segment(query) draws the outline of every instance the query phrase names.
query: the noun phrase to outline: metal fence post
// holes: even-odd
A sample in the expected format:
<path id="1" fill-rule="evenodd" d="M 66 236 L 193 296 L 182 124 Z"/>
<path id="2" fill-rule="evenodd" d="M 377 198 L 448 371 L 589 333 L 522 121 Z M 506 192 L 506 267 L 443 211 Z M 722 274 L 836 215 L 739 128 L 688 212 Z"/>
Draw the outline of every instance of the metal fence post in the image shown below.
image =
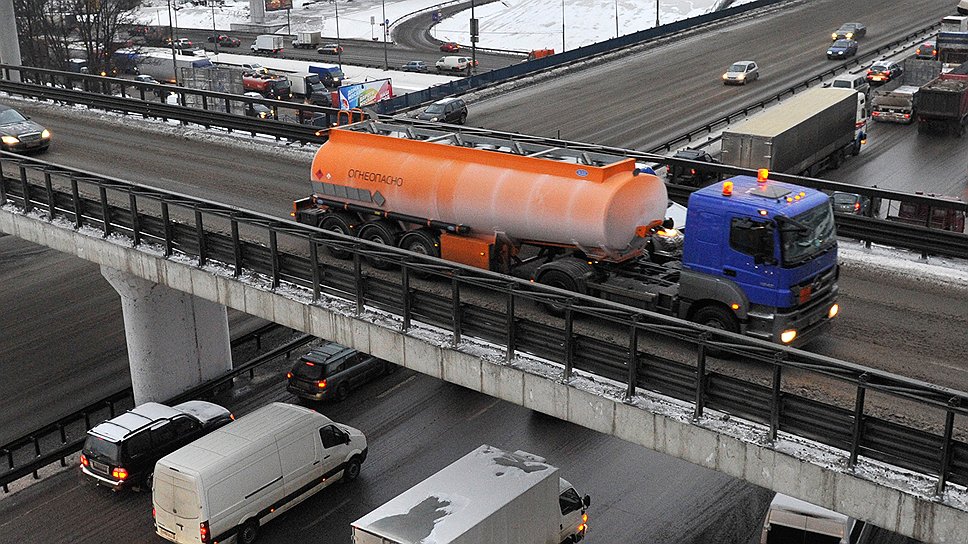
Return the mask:
<path id="1" fill-rule="evenodd" d="M 5 205 L 7 202 L 6 179 L 3 173 L 3 166 L 4 162 L 0 159 L 0 205 Z"/>
<path id="2" fill-rule="evenodd" d="M 513 358 L 516 347 L 516 341 L 515 332 L 516 334 L 514 284 L 508 284 L 506 304 L 506 314 L 507 318 L 506 325 L 506 336 L 507 344 L 506 361 L 510 362 Z"/>
<path id="3" fill-rule="evenodd" d="M 773 366 L 771 405 L 770 432 L 770 441 L 776 441 L 780 423 L 780 407 L 782 400 L 782 368 L 779 363 L 782 361 L 782 354 L 778 354 L 774 361 Z"/>
<path id="4" fill-rule="evenodd" d="M 697 355 L 696 386 L 695 401 L 693 417 L 693 421 L 698 421 L 702 416 L 704 411 L 706 376 L 706 342 L 709 337 L 709 333 L 703 332 L 700 335 L 700 343 L 698 344 Z"/>
<path id="5" fill-rule="evenodd" d="M 201 267 L 206 264 L 207 256 L 207 252 L 202 213 L 196 206 L 194 211 L 196 231 L 198 244 L 198 266 Z"/>
<path id="6" fill-rule="evenodd" d="M 855 403 L 854 418 L 854 425 L 850 449 L 849 466 L 853 468 L 856 464 L 863 432 L 864 406 L 866 391 L 866 387 L 864 384 L 868 381 L 868 376 L 865 372 L 859 378 Z"/>
<path id="7" fill-rule="evenodd" d="M 231 236 L 233 244 L 234 264 L 234 277 L 239 278 L 242 272 L 242 251 L 239 232 L 238 220 L 234 217 L 230 221 L 231 229 Z"/>
<path id="8" fill-rule="evenodd" d="M 168 204 L 166 201 L 162 201 L 161 206 L 165 248 L 164 255 L 166 257 L 170 257 L 173 252 L 173 246 Z"/>
<path id="9" fill-rule="evenodd" d="M 26 173 L 26 167 L 21 165 L 19 168 L 20 177 L 22 186 L 23 196 L 23 204 L 24 212 L 28 213 L 32 210 L 32 206 L 30 200 L 30 194 L 29 196 L 30 189 Z"/>
<path id="10" fill-rule="evenodd" d="M 573 335 L 574 320 L 572 304 L 572 300 L 569 300 L 564 312 L 565 327 L 564 336 L 564 367 L 563 380 L 567 381 L 571 379 L 574 365 L 574 333 Z"/>
<path id="11" fill-rule="evenodd" d="M 638 356 L 638 324 L 633 316 L 630 326 L 629 332 L 630 336 L 629 341 L 629 351 L 627 365 L 628 365 L 627 384 L 627 388 L 625 396 L 625 401 L 630 402 L 634 395 L 637 384 Z"/>
<path id="12" fill-rule="evenodd" d="M 45 170 L 44 175 L 45 188 L 47 193 L 47 198 L 49 219 L 52 221 L 55 215 L 56 208 L 55 203 L 55 194 L 53 189 L 51 176 L 49 171 Z"/>
<path id="13" fill-rule="evenodd" d="M 99 196 L 100 198 L 103 233 L 102 237 L 106 238 L 110 234 L 111 230 L 110 221 L 111 221 L 110 214 L 110 209 L 107 197 L 107 191 L 105 186 L 99 184 Z"/>
<path id="14" fill-rule="evenodd" d="M 141 233 L 140 216 L 138 210 L 136 193 L 132 191 L 129 194 L 129 203 L 132 227 L 133 245 L 137 247 L 141 242 Z"/>
<path id="15" fill-rule="evenodd" d="M 939 497 L 943 495 L 950 466 L 952 453 L 951 450 L 954 421 L 955 415 L 953 411 L 947 410 L 946 415 L 939 473 L 939 478 L 936 487 L 936 493 Z M 957 398 L 951 398 L 948 403 L 951 408 L 957 408 L 960 404 Z"/>
<path id="16" fill-rule="evenodd" d="M 80 229 L 82 225 L 82 202 L 80 198 L 77 180 L 74 176 L 71 176 L 71 184 L 73 209 L 75 224 L 75 229 Z"/>
<path id="17" fill-rule="evenodd" d="M 452 272 L 451 281 L 452 303 L 452 323 L 453 329 L 452 346 L 456 348 L 461 343 L 462 319 L 462 314 L 460 288 L 460 271 L 456 269 Z"/>
<path id="18" fill-rule="evenodd" d="M 365 292 L 363 283 L 362 264 L 362 259 L 360 253 L 360 244 L 356 243 L 354 246 L 353 260 L 354 268 L 354 276 L 356 288 L 356 315 L 358 316 L 362 315 L 364 308 L 364 302 Z"/>
<path id="19" fill-rule="evenodd" d="M 412 312 L 411 303 L 410 278 L 410 267 L 407 259 L 404 259 L 401 263 L 403 316 L 402 325 L 402 332 L 406 332 L 410 329 Z"/>
<path id="20" fill-rule="evenodd" d="M 309 239 L 310 245 L 310 258 L 312 269 L 312 281 L 313 293 L 312 302 L 318 302 L 321 297 L 321 289 L 320 285 L 321 281 L 319 266 L 318 249 L 318 244 L 316 240 L 312 235 Z"/>
<path id="21" fill-rule="evenodd" d="M 270 254 L 271 262 L 271 287 L 274 289 L 280 286 L 280 271 L 277 240 L 277 232 L 273 229 L 269 231 Z"/>

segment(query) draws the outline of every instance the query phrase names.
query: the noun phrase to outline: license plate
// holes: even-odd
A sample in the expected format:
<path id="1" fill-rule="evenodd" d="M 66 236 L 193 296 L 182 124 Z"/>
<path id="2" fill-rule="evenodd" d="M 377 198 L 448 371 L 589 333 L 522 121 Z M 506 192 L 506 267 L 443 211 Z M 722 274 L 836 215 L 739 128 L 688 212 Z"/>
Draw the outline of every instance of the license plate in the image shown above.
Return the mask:
<path id="1" fill-rule="evenodd" d="M 801 304 L 805 303 L 809 301 L 812 295 L 812 286 L 808 285 L 801 288 L 799 294 L 799 301 Z"/>
<path id="2" fill-rule="evenodd" d="M 170 530 L 165 527 L 161 525 L 157 525 L 158 528 L 165 533 L 172 536 L 173 537 L 175 536 L 175 532 Z"/>
<path id="3" fill-rule="evenodd" d="M 105 474 L 109 473 L 108 465 L 92 460 L 91 463 L 91 468 L 96 471 Z"/>

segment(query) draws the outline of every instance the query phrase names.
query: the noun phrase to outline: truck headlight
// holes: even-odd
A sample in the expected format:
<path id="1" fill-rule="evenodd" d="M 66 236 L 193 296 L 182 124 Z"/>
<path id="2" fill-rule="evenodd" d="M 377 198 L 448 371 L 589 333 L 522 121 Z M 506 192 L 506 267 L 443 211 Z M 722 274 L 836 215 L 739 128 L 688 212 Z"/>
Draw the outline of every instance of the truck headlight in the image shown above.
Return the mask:
<path id="1" fill-rule="evenodd" d="M 10 145 L 14 145 L 19 143 L 19 139 L 13 136 L 5 136 L 7 135 L 0 137 L 0 141 L 1 141 L 5 144 Z"/>
<path id="2" fill-rule="evenodd" d="M 828 318 L 833 318 L 838 315 L 839 311 L 839 304 L 835 303 L 830 308 L 828 312 Z"/>
<path id="3" fill-rule="evenodd" d="M 787 344 L 791 343 L 795 339 L 797 335 L 797 331 L 794 329 L 790 329 L 782 332 L 780 336 L 781 343 Z"/>

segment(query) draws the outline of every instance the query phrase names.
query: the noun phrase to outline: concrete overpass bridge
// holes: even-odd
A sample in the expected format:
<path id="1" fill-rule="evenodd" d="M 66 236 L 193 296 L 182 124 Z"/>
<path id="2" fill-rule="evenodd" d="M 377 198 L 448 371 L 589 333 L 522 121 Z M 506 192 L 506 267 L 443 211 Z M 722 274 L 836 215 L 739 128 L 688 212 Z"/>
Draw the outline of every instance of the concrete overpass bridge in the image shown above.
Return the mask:
<path id="1" fill-rule="evenodd" d="M 226 306 L 365 351 L 423 373 L 657 450 L 926 542 L 968 542 L 968 446 L 955 435 L 966 415 L 967 394 L 811 354 L 704 328 L 697 325 L 334 234 L 260 214 L 23 157 L 0 155 L 0 231 L 98 263 L 122 297 L 137 402 L 165 398 L 228 371 Z M 788 386 L 787 378 L 805 372 L 827 387 L 822 398 L 809 398 Z M 766 380 L 731 377 L 731 364 L 761 364 Z M 920 423 L 904 426 L 883 416 L 900 404 Z M 567 305 L 563 319 L 544 315 L 539 305 L 552 299 Z M 705 354 L 710 346 L 737 354 L 731 361 L 714 361 Z M 337 246 L 351 253 L 349 262 L 326 258 L 324 249 Z M 369 267 L 374 260 L 395 265 L 391 271 Z"/>

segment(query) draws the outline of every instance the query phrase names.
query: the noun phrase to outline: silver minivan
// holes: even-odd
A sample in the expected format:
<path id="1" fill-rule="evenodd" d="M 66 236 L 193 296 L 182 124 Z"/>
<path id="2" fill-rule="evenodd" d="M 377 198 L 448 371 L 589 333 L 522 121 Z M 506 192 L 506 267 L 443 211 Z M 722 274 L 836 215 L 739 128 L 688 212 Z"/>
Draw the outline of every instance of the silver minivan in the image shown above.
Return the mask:
<path id="1" fill-rule="evenodd" d="M 836 88 L 843 88 L 852 89 L 864 94 L 864 95 L 868 95 L 870 90 L 870 85 L 866 78 L 866 73 L 856 74 L 851 74 L 847 73 L 836 77 L 830 82 L 829 86 Z"/>

